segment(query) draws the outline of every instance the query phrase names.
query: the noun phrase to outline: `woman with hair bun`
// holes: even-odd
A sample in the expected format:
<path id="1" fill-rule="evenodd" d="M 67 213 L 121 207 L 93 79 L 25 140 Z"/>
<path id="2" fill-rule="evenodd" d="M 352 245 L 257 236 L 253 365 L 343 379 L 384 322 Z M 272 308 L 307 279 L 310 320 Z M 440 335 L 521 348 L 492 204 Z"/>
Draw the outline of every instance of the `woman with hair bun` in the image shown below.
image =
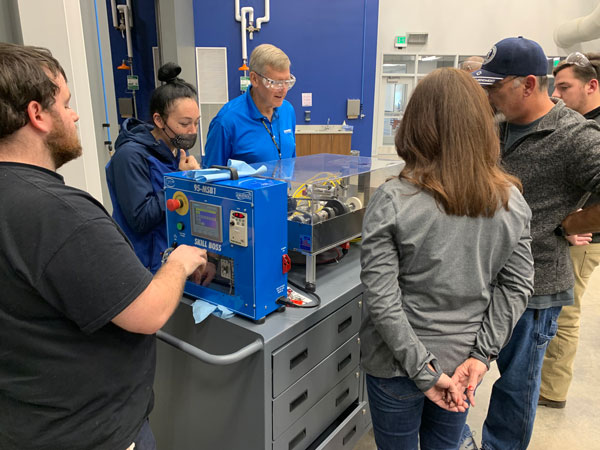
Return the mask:
<path id="1" fill-rule="evenodd" d="M 167 246 L 165 210 L 165 199 L 163 187 L 163 177 L 165 173 L 183 170 L 199 169 L 199 165 L 195 158 L 186 153 L 196 142 L 200 115 L 197 98 L 197 92 L 193 86 L 178 77 L 181 71 L 179 66 L 173 63 L 168 63 L 159 68 L 158 79 L 164 83 L 153 91 L 150 102 L 151 124 L 132 118 L 123 122 L 115 147 L 115 154 L 106 167 L 107 180 L 113 207 L 113 217 L 133 244 L 137 256 L 150 271 L 155 273 L 161 265 L 162 254 Z"/>

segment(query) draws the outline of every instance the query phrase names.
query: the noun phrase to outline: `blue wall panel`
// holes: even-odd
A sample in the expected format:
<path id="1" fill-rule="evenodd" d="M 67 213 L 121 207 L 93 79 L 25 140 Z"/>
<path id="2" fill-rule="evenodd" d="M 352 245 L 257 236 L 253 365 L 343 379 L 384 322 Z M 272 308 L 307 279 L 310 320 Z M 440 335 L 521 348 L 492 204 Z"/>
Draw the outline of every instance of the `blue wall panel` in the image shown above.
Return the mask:
<path id="1" fill-rule="evenodd" d="M 138 75 L 139 89 L 136 94 L 136 100 L 138 111 L 138 118 L 145 121 L 150 119 L 148 111 L 150 96 L 154 88 L 154 77 L 152 51 L 152 47 L 157 45 L 157 33 L 154 2 L 150 1 L 132 1 L 133 12 L 132 45 L 134 75 Z M 126 70 L 118 70 L 117 66 L 121 65 L 122 61 L 127 59 L 127 52 L 126 39 L 121 36 L 121 32 L 112 26 L 112 20 L 110 0 L 106 0 L 113 67 L 113 72 L 116 98 L 133 96 L 127 89 L 127 76 L 130 72 Z M 117 4 L 124 4 L 124 0 L 117 0 Z M 123 121 L 119 114 L 119 124 Z"/>
<path id="2" fill-rule="evenodd" d="M 360 151 L 362 156 L 370 156 L 372 144 L 373 114 L 378 15 L 378 0 L 271 0 L 270 22 L 263 24 L 260 32 L 254 33 L 254 40 L 248 40 L 248 57 L 256 46 L 263 43 L 271 43 L 285 51 L 292 61 L 291 70 L 298 80 L 295 86 L 288 94 L 287 98 L 295 108 L 298 124 L 304 124 L 304 110 L 311 110 L 311 124 L 326 124 L 329 118 L 332 124 L 341 124 L 343 120 L 354 127 L 351 147 Z M 240 23 L 234 20 L 234 0 L 215 1 L 211 0 L 194 0 L 195 42 L 198 47 L 227 47 L 229 94 L 230 99 L 239 95 L 239 68 L 242 64 Z M 362 94 L 364 119 L 346 120 L 346 102 L 347 98 L 360 99 Z M 264 14 L 264 0 L 240 0 L 240 7 L 253 6 L 255 20 Z M 302 108 L 301 92 L 311 92 L 313 96 L 313 107 Z"/>

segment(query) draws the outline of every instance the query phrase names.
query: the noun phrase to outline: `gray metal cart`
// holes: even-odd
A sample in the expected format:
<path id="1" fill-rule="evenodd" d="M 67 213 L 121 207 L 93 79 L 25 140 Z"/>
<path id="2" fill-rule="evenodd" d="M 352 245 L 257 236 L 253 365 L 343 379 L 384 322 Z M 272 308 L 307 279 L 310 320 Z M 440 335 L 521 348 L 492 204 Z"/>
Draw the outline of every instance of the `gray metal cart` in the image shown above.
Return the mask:
<path id="1" fill-rule="evenodd" d="M 336 264 L 319 267 L 317 292 L 323 303 L 316 309 L 287 308 L 284 312 L 270 314 L 264 324 L 257 324 L 239 317 L 224 320 L 211 316 L 199 325 L 194 324 L 190 303 L 185 298 L 174 315 L 159 334 L 157 370 L 155 386 L 155 407 L 150 419 L 160 449 L 292 450 L 313 449 L 352 449 L 371 424 L 362 374 L 359 369 L 359 342 L 358 335 L 362 314 L 362 286 L 359 279 L 359 246 L 353 246 L 347 256 Z M 303 270 L 294 270 L 290 277 L 302 283 L 304 274 Z"/>

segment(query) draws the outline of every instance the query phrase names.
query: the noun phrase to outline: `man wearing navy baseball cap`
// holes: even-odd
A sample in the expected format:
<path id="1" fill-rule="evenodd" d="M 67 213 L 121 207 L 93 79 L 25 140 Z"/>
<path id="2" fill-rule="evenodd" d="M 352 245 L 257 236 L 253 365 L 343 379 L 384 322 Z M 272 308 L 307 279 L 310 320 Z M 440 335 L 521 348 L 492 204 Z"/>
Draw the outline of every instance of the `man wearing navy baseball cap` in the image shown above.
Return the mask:
<path id="1" fill-rule="evenodd" d="M 488 86 L 493 84 L 510 76 L 525 76 L 529 75 L 542 76 L 547 76 L 548 62 L 545 53 L 539 44 L 534 41 L 520 37 L 516 38 L 507 38 L 502 40 L 492 47 L 485 57 L 481 69 L 473 72 L 473 77 L 483 86 Z"/>
<path id="2" fill-rule="evenodd" d="M 540 390 L 541 370 L 545 349 L 556 332 L 558 316 L 563 306 L 573 304 L 574 279 L 567 240 L 554 232 L 563 219 L 575 209 L 580 198 L 587 192 L 600 193 L 600 126 L 595 122 L 585 120 L 581 115 L 566 107 L 562 100 L 551 99 L 548 94 L 548 63 L 544 51 L 538 43 L 522 37 L 504 39 L 495 44 L 485 57 L 482 67 L 471 74 L 487 92 L 491 105 L 506 118 L 499 124 L 502 164 L 508 172 L 520 178 L 523 185 L 523 193 L 532 211 L 531 227 L 533 256 L 535 267 L 534 292 L 509 341 L 498 355 L 490 355 L 490 360 L 496 359 L 501 376 L 494 384 L 482 435 L 482 450 L 526 449 L 531 437 Z M 465 366 L 466 362 L 455 371 L 455 381 L 469 386 L 476 382 L 479 368 Z M 466 426 L 464 448 L 466 443 L 475 444 Z"/>

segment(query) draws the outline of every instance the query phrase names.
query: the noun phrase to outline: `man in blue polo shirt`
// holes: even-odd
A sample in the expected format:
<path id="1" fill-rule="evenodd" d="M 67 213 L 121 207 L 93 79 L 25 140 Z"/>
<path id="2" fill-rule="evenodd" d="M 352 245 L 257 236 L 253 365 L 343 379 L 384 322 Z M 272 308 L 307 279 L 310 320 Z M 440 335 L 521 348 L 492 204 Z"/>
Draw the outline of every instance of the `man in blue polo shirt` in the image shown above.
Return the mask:
<path id="1" fill-rule="evenodd" d="M 270 44 L 262 44 L 255 48 L 250 57 L 250 74 L 251 88 L 244 94 L 228 102 L 211 122 L 208 133 L 202 165 L 206 168 L 212 165 L 226 165 L 229 158 L 251 163 L 296 157 L 295 132 L 296 121 L 293 106 L 284 98 L 295 82 L 295 78 L 290 72 L 290 60 L 282 50 Z"/>

